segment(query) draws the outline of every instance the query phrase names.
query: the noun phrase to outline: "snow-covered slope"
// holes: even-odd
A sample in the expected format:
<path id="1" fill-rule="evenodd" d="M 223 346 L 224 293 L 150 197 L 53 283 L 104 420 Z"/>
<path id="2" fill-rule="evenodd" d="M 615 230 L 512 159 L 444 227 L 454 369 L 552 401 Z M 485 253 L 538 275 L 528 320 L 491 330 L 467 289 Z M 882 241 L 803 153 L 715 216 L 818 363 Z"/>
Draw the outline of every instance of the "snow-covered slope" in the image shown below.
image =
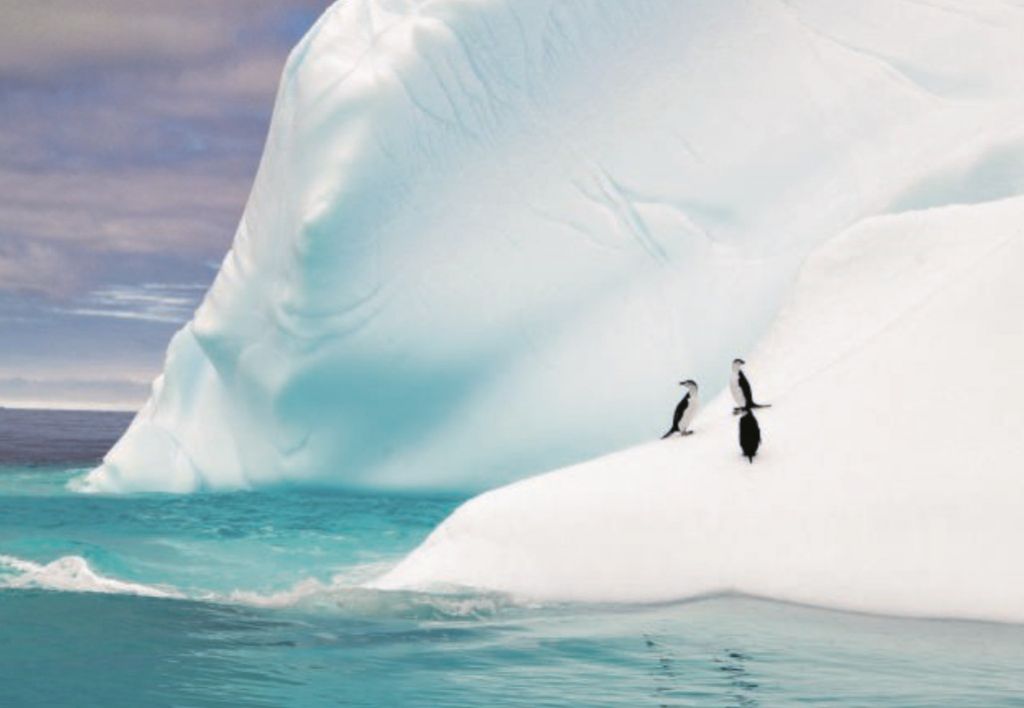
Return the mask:
<path id="1" fill-rule="evenodd" d="M 729 591 L 813 604 L 884 613 L 1024 621 L 1024 318 L 1024 197 L 984 205 L 945 208 L 865 221 L 810 257 L 788 305 L 750 360 L 756 395 L 774 406 L 758 413 L 765 442 L 753 465 L 741 457 L 727 393 L 711 404 L 695 422 L 695 435 L 652 443 L 491 491 L 463 505 L 415 552 L 376 584 L 386 588 L 473 586 L 539 599 L 627 602 L 668 600 Z"/>
<path id="2" fill-rule="evenodd" d="M 351 1 L 334 5 L 292 53 L 283 77 L 264 157 L 232 249 L 196 317 L 177 334 L 148 404 L 86 485 L 93 489 L 186 491 L 301 480 L 377 487 L 483 488 L 636 443 L 661 430 L 680 376 L 698 377 L 708 392 L 724 384 L 724 362 L 747 350 L 765 329 L 804 253 L 863 217 L 949 203 L 989 200 L 1021 192 L 1023 178 L 1024 8 L 995 0 L 908 2 L 541 0 L 438 0 L 398 2 Z"/>

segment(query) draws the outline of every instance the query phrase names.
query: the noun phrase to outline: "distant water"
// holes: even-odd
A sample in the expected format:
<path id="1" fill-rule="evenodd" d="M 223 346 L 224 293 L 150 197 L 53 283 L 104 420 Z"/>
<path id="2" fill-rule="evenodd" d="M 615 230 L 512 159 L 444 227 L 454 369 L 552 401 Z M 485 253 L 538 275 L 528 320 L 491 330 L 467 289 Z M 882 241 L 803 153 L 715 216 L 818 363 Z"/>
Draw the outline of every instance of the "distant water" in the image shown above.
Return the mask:
<path id="1" fill-rule="evenodd" d="M 214 495 L 85 496 L 68 491 L 67 484 L 97 460 L 130 420 L 124 414 L 0 411 L 0 707 L 13 706 L 824 706 L 1024 706 L 1024 626 L 876 618 L 735 597 L 644 607 L 531 606 L 483 593 L 436 595 L 366 591 L 358 586 L 413 548 L 461 500 L 293 489 Z"/>
<path id="2" fill-rule="evenodd" d="M 93 464 L 97 463 L 128 426 L 134 414 L 121 412 L 30 410 L 0 408 L 0 465 L 41 465 L 67 463 Z"/>

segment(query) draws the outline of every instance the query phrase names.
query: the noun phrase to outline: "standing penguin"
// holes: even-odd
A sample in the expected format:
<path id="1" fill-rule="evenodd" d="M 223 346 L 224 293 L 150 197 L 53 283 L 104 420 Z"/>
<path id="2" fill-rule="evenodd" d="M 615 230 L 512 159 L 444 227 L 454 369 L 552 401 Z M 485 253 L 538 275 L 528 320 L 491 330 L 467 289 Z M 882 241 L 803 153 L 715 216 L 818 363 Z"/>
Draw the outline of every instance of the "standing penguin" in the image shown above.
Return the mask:
<path id="1" fill-rule="evenodd" d="M 693 431 L 689 430 L 689 426 L 699 406 L 698 393 L 698 385 L 692 380 L 680 381 L 680 385 L 685 387 L 687 391 L 677 406 L 674 413 L 671 428 L 663 435 L 662 439 L 669 437 L 672 433 L 677 432 L 682 436 L 691 435 Z"/>
<path id="2" fill-rule="evenodd" d="M 734 416 L 742 411 L 749 411 L 756 408 L 763 408 L 770 407 L 770 404 L 761 404 L 754 402 L 751 386 L 742 368 L 745 364 L 744 360 L 737 358 L 732 362 L 732 373 L 730 379 L 730 391 L 737 405 L 733 410 Z"/>
<path id="3" fill-rule="evenodd" d="M 760 444 L 761 436 L 759 425 L 756 418 L 750 410 L 747 410 L 743 416 L 739 419 L 739 441 L 743 456 L 747 457 L 751 464 L 757 453 Z"/>

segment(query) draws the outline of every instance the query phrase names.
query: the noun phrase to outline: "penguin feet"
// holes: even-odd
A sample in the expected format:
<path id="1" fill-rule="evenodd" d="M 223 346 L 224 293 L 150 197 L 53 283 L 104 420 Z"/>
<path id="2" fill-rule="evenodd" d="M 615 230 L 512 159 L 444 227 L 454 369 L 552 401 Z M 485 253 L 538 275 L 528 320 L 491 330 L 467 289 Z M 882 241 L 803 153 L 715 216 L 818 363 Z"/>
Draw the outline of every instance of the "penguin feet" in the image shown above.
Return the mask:
<path id="1" fill-rule="evenodd" d="M 690 430 L 687 430 L 680 433 L 682 434 L 680 435 L 685 436 L 692 435 L 694 431 Z"/>

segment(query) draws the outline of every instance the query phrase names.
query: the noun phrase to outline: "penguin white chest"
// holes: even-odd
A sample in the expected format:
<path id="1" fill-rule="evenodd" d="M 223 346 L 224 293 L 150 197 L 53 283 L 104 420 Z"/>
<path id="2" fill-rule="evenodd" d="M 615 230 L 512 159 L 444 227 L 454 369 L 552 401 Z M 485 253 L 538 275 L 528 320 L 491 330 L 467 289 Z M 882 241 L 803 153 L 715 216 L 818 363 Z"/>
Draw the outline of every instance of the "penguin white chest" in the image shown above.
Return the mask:
<path id="1" fill-rule="evenodd" d="M 739 384 L 739 377 L 738 373 L 734 373 L 730 378 L 729 386 L 731 394 L 737 406 L 741 407 L 746 405 L 745 398 Z"/>
<path id="2" fill-rule="evenodd" d="M 693 419 L 694 418 L 699 407 L 699 401 L 696 394 L 691 393 L 689 396 L 689 404 L 680 422 L 680 430 L 684 431 L 688 430 Z"/>

